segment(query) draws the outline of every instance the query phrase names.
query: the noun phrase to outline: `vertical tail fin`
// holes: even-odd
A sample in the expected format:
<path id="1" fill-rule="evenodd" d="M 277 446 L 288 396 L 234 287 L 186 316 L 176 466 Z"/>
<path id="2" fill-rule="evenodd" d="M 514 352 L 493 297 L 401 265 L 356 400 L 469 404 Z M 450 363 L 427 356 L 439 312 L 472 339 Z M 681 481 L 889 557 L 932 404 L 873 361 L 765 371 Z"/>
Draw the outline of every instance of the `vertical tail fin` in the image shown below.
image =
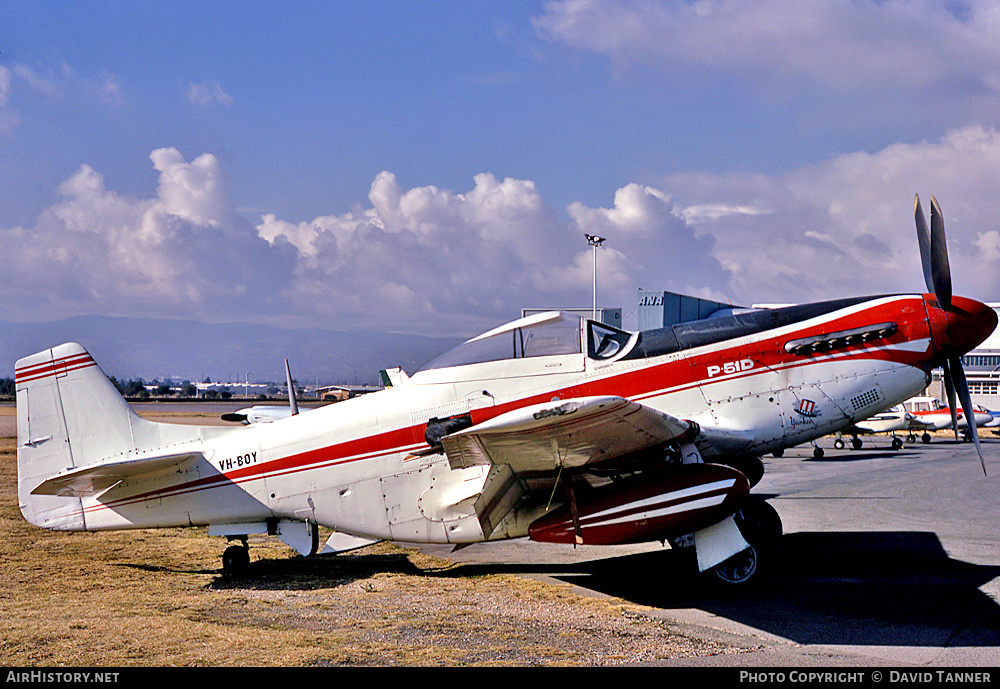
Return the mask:
<path id="1" fill-rule="evenodd" d="M 16 365 L 15 378 L 17 400 L 18 468 L 18 488 L 21 510 L 28 521 L 39 526 L 75 530 L 85 528 L 79 498 L 30 496 L 30 492 L 40 483 L 53 474 L 100 461 L 108 450 L 122 452 L 135 447 L 130 425 L 134 413 L 86 350 L 76 343 L 68 343 L 19 360 Z"/>
<path id="2" fill-rule="evenodd" d="M 42 482 L 59 473 L 90 466 L 126 461 L 151 451 L 199 438 L 203 428 L 156 423 L 139 418 L 86 350 L 77 343 L 67 343 L 21 359 L 16 363 L 18 491 L 21 512 L 30 523 L 50 529 L 71 530 L 87 530 L 82 502 L 83 498 L 60 495 L 41 495 L 32 493 Z"/>

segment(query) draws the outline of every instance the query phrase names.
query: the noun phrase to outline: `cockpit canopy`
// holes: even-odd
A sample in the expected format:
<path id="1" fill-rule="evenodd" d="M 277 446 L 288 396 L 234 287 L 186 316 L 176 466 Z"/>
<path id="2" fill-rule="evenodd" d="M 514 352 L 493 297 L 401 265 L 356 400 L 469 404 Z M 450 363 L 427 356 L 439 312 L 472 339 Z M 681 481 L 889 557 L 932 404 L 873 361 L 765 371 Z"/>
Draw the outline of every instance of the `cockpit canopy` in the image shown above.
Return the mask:
<path id="1" fill-rule="evenodd" d="M 907 412 L 929 412 L 947 409 L 947 406 L 939 399 L 931 397 L 917 397 L 906 400 L 903 404 Z"/>
<path id="2" fill-rule="evenodd" d="M 438 357 L 423 367 L 423 371 L 504 360 L 561 355 L 582 354 L 583 342 L 586 335 L 588 356 L 598 359 L 610 359 L 624 352 L 634 335 L 568 312 L 549 311 L 528 316 L 504 325 L 471 339 Z"/>

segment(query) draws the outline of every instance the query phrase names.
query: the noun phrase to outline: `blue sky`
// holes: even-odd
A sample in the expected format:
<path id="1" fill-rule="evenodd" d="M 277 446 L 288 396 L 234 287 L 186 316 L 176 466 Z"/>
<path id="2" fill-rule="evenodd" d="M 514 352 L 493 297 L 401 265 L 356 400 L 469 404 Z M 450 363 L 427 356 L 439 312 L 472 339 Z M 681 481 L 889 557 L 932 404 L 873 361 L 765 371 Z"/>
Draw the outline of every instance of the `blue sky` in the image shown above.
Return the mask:
<path id="1" fill-rule="evenodd" d="M 0 5 L 0 261 L 0 320 L 39 321 L 91 313 L 469 336 L 518 315 L 522 306 L 588 306 L 592 260 L 583 233 L 609 237 L 600 254 L 600 299 L 634 317 L 637 289 L 669 289 L 738 303 L 802 301 L 859 294 L 923 289 L 912 222 L 913 194 L 936 195 L 945 211 L 957 293 L 1000 301 L 1000 134 L 1000 4 L 993 2 L 790 2 L 569 0 L 565 2 L 19 2 Z"/>

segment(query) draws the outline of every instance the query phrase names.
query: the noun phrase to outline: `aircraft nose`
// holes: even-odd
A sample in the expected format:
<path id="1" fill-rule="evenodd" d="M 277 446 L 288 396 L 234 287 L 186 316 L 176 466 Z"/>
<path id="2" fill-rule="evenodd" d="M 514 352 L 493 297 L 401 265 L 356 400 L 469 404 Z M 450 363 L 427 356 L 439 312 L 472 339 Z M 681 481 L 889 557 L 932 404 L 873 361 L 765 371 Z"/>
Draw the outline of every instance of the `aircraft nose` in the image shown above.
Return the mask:
<path id="1" fill-rule="evenodd" d="M 932 316 L 932 336 L 936 352 L 947 357 L 959 356 L 973 349 L 987 338 L 994 330 L 998 323 L 998 317 L 993 308 L 975 300 L 957 296 L 952 298 L 951 309 L 942 312 L 934 302 L 929 302 L 935 312 Z"/>

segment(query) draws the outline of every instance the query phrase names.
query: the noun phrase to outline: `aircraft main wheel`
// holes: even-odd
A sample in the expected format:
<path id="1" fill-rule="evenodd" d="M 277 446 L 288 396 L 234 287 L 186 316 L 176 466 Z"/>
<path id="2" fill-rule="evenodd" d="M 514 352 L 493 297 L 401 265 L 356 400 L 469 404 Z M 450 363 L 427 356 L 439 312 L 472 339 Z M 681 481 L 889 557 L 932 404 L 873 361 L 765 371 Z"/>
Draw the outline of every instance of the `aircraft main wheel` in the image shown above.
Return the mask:
<path id="1" fill-rule="evenodd" d="M 249 551 L 248 547 L 241 545 L 232 545 L 225 550 L 223 556 L 223 572 L 227 574 L 239 574 L 246 571 L 249 566 Z"/>
<path id="2" fill-rule="evenodd" d="M 862 441 L 858 438 L 853 438 L 852 441 L 852 447 L 854 450 L 858 450 L 862 449 L 863 445 Z"/>
<path id="3" fill-rule="evenodd" d="M 845 442 L 841 439 L 839 438 L 834 441 L 834 448 L 840 450 L 845 448 Z"/>
<path id="4" fill-rule="evenodd" d="M 915 443 L 916 441 L 916 435 L 914 434 L 909 434 L 908 436 L 907 434 L 906 442 L 911 443 Z"/>
<path id="5" fill-rule="evenodd" d="M 750 581 L 757 572 L 758 564 L 757 552 L 751 545 L 747 549 L 718 565 L 711 570 L 715 577 L 720 581 L 727 584 L 742 584 Z"/>
<path id="6" fill-rule="evenodd" d="M 921 437 L 921 441 L 925 444 L 929 444 L 931 441 L 931 437 L 928 433 L 924 433 Z"/>
<path id="7" fill-rule="evenodd" d="M 734 520 L 747 542 L 761 550 L 765 550 L 776 543 L 782 535 L 783 528 L 780 516 L 773 506 L 760 497 L 750 496 L 744 502 L 734 516 Z"/>

